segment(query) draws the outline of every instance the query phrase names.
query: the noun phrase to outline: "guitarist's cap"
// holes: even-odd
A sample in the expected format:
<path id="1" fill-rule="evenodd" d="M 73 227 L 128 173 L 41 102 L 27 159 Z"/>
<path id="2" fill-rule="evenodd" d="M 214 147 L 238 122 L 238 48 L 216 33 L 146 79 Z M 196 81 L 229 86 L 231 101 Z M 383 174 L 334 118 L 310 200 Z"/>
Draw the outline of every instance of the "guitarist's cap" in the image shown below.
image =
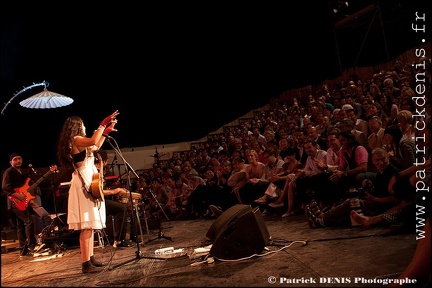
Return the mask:
<path id="1" fill-rule="evenodd" d="M 12 153 L 10 156 L 10 160 L 11 162 L 13 158 L 17 156 L 21 156 L 21 154 L 19 153 Z"/>

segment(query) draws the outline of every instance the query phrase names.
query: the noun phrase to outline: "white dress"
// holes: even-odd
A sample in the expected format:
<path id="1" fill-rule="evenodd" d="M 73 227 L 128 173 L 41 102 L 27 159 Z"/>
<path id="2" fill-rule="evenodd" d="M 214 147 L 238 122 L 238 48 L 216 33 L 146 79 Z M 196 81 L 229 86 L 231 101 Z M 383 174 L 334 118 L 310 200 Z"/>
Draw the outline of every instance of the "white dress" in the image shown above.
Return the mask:
<path id="1" fill-rule="evenodd" d="M 101 229 L 106 227 L 106 218 L 105 203 L 102 199 L 97 200 L 89 195 L 86 191 L 82 189 L 83 185 L 82 181 L 75 169 L 74 169 L 70 186 L 68 198 L 68 209 L 67 222 L 69 226 L 69 229 L 78 230 L 93 228 L 91 229 Z M 99 173 L 94 163 L 94 158 L 93 153 L 88 152 L 84 160 L 83 164 L 78 170 L 84 180 L 87 188 L 91 185 L 93 173 Z"/>

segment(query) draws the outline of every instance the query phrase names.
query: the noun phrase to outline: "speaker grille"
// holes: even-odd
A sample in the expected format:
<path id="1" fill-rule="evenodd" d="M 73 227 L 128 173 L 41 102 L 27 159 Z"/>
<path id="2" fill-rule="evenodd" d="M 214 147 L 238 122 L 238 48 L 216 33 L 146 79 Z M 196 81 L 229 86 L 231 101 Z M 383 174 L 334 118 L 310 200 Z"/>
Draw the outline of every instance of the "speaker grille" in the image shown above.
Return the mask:
<path id="1" fill-rule="evenodd" d="M 238 259 L 261 253 L 271 237 L 270 236 L 258 207 L 252 210 L 251 206 L 239 204 L 232 207 L 222 214 L 209 229 L 207 236 L 210 239 L 215 238 L 214 242 L 210 251 L 211 255 L 217 258 L 230 260 L 234 259 Z"/>

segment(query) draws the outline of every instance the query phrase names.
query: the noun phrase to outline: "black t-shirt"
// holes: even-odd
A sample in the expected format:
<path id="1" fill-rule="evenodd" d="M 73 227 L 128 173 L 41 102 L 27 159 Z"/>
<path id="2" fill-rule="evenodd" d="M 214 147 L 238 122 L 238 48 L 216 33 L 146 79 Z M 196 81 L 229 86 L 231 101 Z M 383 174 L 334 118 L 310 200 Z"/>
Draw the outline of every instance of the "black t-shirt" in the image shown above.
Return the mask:
<path id="1" fill-rule="evenodd" d="M 13 167 L 8 167 L 10 168 L 6 169 L 3 175 L 2 184 L 2 194 L 6 194 L 7 196 L 16 192 L 12 189 L 23 187 L 26 183 L 26 181 L 29 177 L 29 172 L 24 170 L 23 169 L 21 174 L 17 169 Z M 26 184 L 30 184 L 32 183 L 28 183 Z"/>

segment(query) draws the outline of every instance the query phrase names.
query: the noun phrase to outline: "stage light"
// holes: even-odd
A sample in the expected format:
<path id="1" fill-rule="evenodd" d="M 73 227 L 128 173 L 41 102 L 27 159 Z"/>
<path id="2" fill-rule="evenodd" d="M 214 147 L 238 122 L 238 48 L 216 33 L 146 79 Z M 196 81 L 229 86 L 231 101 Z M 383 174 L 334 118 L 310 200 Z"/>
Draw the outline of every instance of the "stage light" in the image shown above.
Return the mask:
<path id="1" fill-rule="evenodd" d="M 65 106 L 69 105 L 73 103 L 73 99 L 57 93 L 50 91 L 45 88 L 44 91 L 34 95 L 24 100 L 19 103 L 22 107 L 37 109 L 45 109 L 56 108 Z"/>
<path id="2" fill-rule="evenodd" d="M 12 100 L 22 93 L 32 88 L 40 86 L 44 86 L 44 91 L 36 94 L 20 102 L 20 105 L 27 108 L 38 109 L 48 109 L 61 107 L 69 105 L 74 101 L 72 98 L 50 91 L 46 88 L 49 86 L 49 82 L 44 81 L 43 82 L 34 84 L 24 88 L 15 94 L 5 105 L 1 112 L 3 114 L 8 105 L 12 102 Z"/>

